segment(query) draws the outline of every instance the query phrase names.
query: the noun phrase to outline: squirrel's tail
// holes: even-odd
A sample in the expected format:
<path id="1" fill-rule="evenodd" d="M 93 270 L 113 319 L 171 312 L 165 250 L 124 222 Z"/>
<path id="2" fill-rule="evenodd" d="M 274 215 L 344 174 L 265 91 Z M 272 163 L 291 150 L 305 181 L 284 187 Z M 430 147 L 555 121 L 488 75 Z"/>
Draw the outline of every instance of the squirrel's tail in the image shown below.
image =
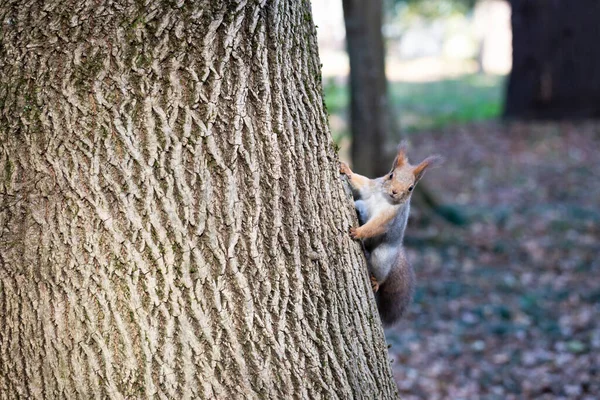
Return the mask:
<path id="1" fill-rule="evenodd" d="M 415 279 L 414 272 L 407 259 L 403 249 L 398 253 L 397 265 L 391 268 L 390 272 L 385 281 L 380 286 L 376 294 L 376 300 L 379 313 L 384 326 L 390 326 L 399 321 L 402 316 L 410 304 L 414 293 Z"/>

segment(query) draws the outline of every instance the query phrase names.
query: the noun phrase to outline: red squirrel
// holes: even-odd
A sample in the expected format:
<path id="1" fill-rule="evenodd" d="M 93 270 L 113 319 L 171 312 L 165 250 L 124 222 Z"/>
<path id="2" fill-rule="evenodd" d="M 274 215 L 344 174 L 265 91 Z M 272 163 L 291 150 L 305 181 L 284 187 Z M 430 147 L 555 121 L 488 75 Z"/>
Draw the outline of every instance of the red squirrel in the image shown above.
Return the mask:
<path id="1" fill-rule="evenodd" d="M 427 168 L 441 162 L 441 156 L 429 156 L 416 166 L 410 164 L 406 155 L 407 144 L 403 141 L 398 147 L 397 154 L 390 173 L 380 178 L 370 179 L 352 172 L 346 163 L 341 163 L 340 172 L 347 176 L 352 190 L 360 226 L 351 228 L 350 233 L 351 237 L 362 241 L 381 320 L 385 326 L 391 326 L 399 320 L 411 302 L 414 291 L 415 278 L 413 269 L 408 261 L 402 244 L 409 214 L 411 196 L 416 185 L 423 176 Z"/>

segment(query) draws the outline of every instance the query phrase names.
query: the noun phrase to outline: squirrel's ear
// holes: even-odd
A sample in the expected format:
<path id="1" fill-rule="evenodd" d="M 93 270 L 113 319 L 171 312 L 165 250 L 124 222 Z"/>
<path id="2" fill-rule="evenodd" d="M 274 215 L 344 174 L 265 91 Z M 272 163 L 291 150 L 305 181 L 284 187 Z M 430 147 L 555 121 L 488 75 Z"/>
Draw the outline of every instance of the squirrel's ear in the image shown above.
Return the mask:
<path id="1" fill-rule="evenodd" d="M 404 139 L 398 146 L 397 150 L 397 154 L 395 159 L 394 161 L 393 168 L 401 167 L 402 166 L 407 163 L 408 163 L 408 159 L 406 155 L 407 150 L 408 146 L 408 142 Z"/>
<path id="2" fill-rule="evenodd" d="M 424 175 L 426 169 L 430 167 L 439 166 L 443 161 L 443 157 L 438 155 L 434 155 L 428 157 L 415 167 L 413 171 L 416 182 Z"/>

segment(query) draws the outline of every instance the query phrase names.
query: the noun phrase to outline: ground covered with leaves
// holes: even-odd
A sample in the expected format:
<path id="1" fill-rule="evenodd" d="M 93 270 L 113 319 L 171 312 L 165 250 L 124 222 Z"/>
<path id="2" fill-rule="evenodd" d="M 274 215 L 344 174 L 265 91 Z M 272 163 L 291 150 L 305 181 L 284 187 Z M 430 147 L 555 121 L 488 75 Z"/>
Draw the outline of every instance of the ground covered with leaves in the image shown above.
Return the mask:
<path id="1" fill-rule="evenodd" d="M 463 226 L 454 226 L 415 203 L 407 231 L 406 245 L 418 278 L 418 288 L 409 313 L 397 326 L 386 331 L 395 375 L 402 399 L 597 399 L 600 394 L 600 124 L 521 124 L 481 123 L 440 131 L 410 135 L 412 162 L 432 153 L 441 153 L 446 159 L 444 166 L 427 174 L 422 183 L 445 203 L 455 206 L 470 222 Z"/>

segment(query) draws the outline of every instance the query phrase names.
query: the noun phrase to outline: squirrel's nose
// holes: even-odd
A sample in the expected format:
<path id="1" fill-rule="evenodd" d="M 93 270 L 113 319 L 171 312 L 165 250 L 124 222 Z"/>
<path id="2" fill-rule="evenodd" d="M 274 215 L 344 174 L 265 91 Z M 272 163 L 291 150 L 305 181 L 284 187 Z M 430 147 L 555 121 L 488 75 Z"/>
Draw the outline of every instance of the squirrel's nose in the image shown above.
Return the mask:
<path id="1" fill-rule="evenodd" d="M 398 193 L 396 190 L 392 190 L 392 194 L 395 195 Z"/>

